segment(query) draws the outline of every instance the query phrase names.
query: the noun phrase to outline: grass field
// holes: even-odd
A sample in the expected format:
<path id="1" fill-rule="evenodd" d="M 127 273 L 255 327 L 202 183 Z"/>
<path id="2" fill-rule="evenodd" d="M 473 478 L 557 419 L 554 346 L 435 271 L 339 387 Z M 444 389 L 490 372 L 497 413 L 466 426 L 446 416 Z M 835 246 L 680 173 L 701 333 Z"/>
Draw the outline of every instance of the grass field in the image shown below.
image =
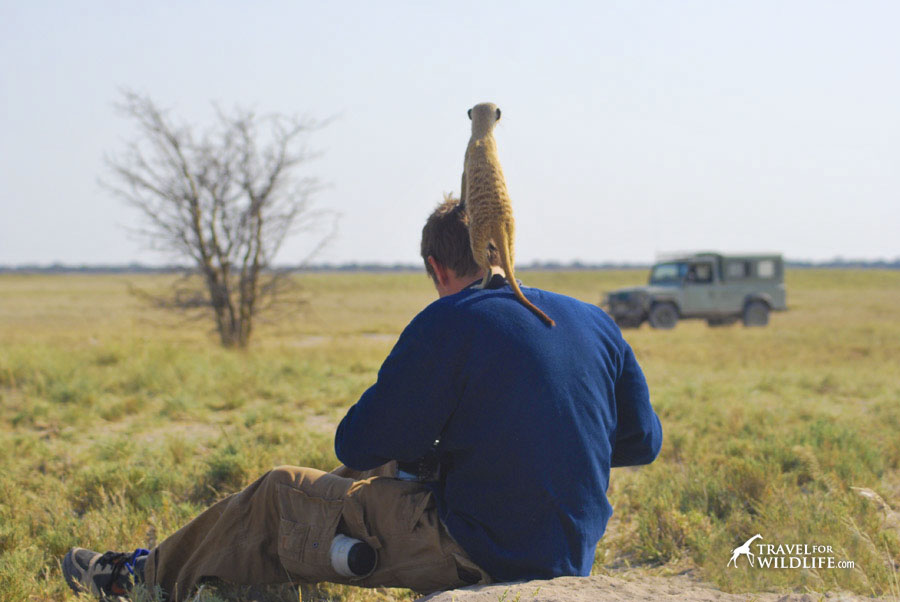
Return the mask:
<path id="1" fill-rule="evenodd" d="M 165 283 L 161 276 L 0 276 L 0 600 L 71 599 L 59 571 L 59 558 L 74 544 L 98 549 L 139 547 L 165 537 L 209 503 L 242 487 L 272 467 L 283 463 L 333 469 L 332 431 L 342 415 L 372 381 L 397 335 L 410 318 L 435 297 L 429 281 L 421 274 L 318 274 L 301 276 L 308 303 L 304 312 L 280 323 L 260 324 L 251 349 L 242 352 L 219 349 L 207 323 L 181 321 L 142 306 L 128 291 L 129 282 L 151 289 Z M 609 495 L 616 512 L 597 551 L 596 573 L 627 567 L 654 574 L 690 571 L 728 591 L 845 591 L 899 597 L 900 532 L 885 525 L 885 512 L 851 487 L 871 488 L 896 509 L 900 501 L 900 272 L 803 270 L 787 273 L 789 312 L 774 314 L 768 329 L 709 328 L 702 322 L 681 322 L 674 331 L 625 331 L 647 376 L 666 439 L 659 460 L 649 467 L 613 470 Z M 767 544 L 830 544 L 837 558 L 854 561 L 854 569 L 761 569 L 725 567 L 733 549 L 758 532 Z M 645 280 L 643 272 L 522 273 L 525 282 L 597 303 L 603 291 Z M 404 590 L 367 591 L 329 586 L 304 590 L 304 599 L 370 600 L 410 598 Z"/>

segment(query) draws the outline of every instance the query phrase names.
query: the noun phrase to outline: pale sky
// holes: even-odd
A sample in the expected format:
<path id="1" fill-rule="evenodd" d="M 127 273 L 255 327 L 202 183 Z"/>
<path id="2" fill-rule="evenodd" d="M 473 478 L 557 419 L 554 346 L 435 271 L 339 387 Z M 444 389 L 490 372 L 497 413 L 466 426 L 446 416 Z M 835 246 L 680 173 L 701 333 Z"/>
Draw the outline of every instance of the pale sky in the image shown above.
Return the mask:
<path id="1" fill-rule="evenodd" d="M 445 191 L 457 193 L 470 124 L 465 111 L 476 102 L 493 101 L 504 111 L 496 136 L 517 222 L 516 261 L 652 261 L 657 253 L 682 250 L 779 251 L 794 259 L 900 257 L 900 2 L 769 0 L 524 2 L 330 2 L 262 1 L 158 2 L 0 0 L 0 264 L 164 262 L 127 232 L 140 218 L 99 186 L 104 154 L 119 151 L 135 130 L 112 108 L 122 87 L 146 93 L 175 114 L 201 126 L 212 121 L 212 103 L 338 119 L 309 140 L 325 154 L 306 171 L 330 184 L 317 197 L 317 207 L 341 213 L 337 239 L 316 259 L 320 262 L 418 262 L 420 226 Z M 292 264 L 305 256 L 309 240 L 291 239 L 276 260 Z"/>

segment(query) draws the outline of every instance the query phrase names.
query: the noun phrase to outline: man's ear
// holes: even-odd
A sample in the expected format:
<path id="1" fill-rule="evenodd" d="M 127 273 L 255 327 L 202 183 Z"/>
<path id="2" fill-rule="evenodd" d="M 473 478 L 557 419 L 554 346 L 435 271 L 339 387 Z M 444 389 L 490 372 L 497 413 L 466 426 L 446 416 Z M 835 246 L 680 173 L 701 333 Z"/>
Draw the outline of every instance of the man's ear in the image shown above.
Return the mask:
<path id="1" fill-rule="evenodd" d="M 449 283 L 450 275 L 447 268 L 438 262 L 434 257 L 429 255 L 427 260 L 433 271 L 438 284 L 445 286 Z"/>

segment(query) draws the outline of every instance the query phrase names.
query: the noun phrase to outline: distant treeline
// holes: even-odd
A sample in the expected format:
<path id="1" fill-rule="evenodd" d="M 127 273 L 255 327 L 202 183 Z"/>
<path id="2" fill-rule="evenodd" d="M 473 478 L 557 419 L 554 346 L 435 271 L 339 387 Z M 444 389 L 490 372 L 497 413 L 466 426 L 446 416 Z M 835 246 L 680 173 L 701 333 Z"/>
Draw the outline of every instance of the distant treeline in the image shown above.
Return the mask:
<path id="1" fill-rule="evenodd" d="M 187 272 L 189 268 L 177 265 L 151 266 L 138 263 L 121 264 L 73 265 L 56 263 L 48 265 L 27 264 L 15 266 L 0 266 L 0 273 L 75 274 L 166 274 Z M 274 270 L 300 273 L 333 272 L 418 272 L 424 269 L 422 264 L 405 264 L 353 263 L 331 264 L 326 263 L 306 266 L 277 266 Z M 617 263 L 613 262 L 589 263 L 575 261 L 570 263 L 554 262 L 535 262 L 516 266 L 518 270 L 571 271 L 649 269 L 650 263 Z M 790 268 L 885 269 L 900 269 L 900 257 L 893 260 L 848 260 L 840 258 L 824 261 L 787 260 L 786 265 Z"/>

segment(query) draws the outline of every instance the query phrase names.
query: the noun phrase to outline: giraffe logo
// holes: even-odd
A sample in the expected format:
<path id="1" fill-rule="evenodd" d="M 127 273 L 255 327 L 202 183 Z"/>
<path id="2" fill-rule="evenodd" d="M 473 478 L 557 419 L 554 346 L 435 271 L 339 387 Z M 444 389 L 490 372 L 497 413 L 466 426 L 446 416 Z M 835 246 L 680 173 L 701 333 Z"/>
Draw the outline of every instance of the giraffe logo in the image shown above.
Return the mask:
<path id="1" fill-rule="evenodd" d="M 750 544 L 757 539 L 762 539 L 762 534 L 756 534 L 745 542 L 743 545 L 737 547 L 732 551 L 732 555 L 726 567 L 734 563 L 735 569 L 737 566 L 737 558 L 742 555 L 746 555 L 751 567 L 754 567 L 754 555 L 750 550 Z"/>

